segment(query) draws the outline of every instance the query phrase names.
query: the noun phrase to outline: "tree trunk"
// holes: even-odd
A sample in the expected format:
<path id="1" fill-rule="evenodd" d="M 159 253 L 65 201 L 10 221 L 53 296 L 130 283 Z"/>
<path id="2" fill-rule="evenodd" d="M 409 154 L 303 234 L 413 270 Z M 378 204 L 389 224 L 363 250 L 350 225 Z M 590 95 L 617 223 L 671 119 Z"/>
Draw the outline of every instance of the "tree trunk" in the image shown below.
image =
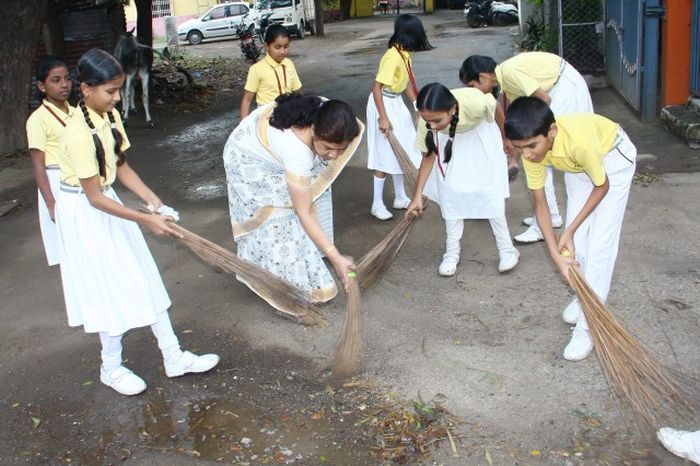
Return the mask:
<path id="1" fill-rule="evenodd" d="M 151 0 L 134 0 L 137 11 L 137 37 L 142 44 L 152 46 L 153 44 L 152 15 L 152 4 Z"/>
<path id="2" fill-rule="evenodd" d="M 323 6 L 324 0 L 314 0 L 315 18 L 315 31 L 316 35 L 321 36 L 325 36 L 324 25 L 324 11 Z"/>
<path id="3" fill-rule="evenodd" d="M 0 43 L 4 44 L 3 49 L 3 58 L 0 62 L 0 94 L 0 129 L 0 154 L 5 155 L 26 147 L 25 122 L 28 116 L 33 54 L 36 46 L 42 35 L 42 23 L 47 0 L 2 0 L 3 13 L 0 17 Z"/>

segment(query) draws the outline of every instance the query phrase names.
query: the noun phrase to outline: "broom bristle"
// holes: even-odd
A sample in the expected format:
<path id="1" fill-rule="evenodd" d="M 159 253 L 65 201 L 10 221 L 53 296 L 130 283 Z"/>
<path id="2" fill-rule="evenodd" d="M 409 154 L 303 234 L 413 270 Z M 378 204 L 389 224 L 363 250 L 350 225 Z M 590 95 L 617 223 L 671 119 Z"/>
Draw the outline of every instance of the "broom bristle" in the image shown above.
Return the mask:
<path id="1" fill-rule="evenodd" d="M 386 132 L 386 136 L 404 175 L 404 179 L 409 189 L 409 193 L 414 193 L 417 185 L 418 171 L 401 144 L 393 133 L 394 132 L 390 129 Z"/>
<path id="2" fill-rule="evenodd" d="M 338 378 L 348 378 L 358 370 L 360 364 L 362 349 L 362 308 L 360 291 L 357 279 L 353 278 L 350 281 L 350 285 L 347 296 L 347 308 L 344 322 L 336 344 L 332 353 L 330 366 L 332 370 L 333 377 Z"/>
<path id="3" fill-rule="evenodd" d="M 634 337 L 624 328 L 590 287 L 577 266 L 572 266 L 570 270 L 570 276 L 588 324 L 595 351 L 606 378 L 613 391 L 622 404 L 630 408 L 635 417 L 655 429 L 669 424 L 674 416 L 686 418 L 698 412 L 699 405 L 698 392 L 691 387 L 698 382 L 693 377 L 681 375 L 678 371 L 665 367 Z"/>
<path id="4" fill-rule="evenodd" d="M 240 276 L 263 299 L 269 303 L 284 316 L 294 319 L 305 325 L 314 326 L 324 324 L 326 320 L 318 307 L 307 301 L 305 293 L 272 273 L 235 255 L 230 251 L 174 223 L 168 225 L 182 235 L 178 240 L 204 261 L 228 274 Z"/>

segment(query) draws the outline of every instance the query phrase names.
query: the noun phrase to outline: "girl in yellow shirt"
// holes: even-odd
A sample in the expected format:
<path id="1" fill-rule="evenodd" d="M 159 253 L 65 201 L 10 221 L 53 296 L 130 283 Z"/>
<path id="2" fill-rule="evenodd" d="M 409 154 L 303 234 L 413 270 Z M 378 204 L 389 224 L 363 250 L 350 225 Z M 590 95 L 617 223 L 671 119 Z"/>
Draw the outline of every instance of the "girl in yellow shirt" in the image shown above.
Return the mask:
<path id="1" fill-rule="evenodd" d="M 240 119 L 247 117 L 250 113 L 251 104 L 254 96 L 258 106 L 272 102 L 280 95 L 300 90 L 302 85 L 292 61 L 287 57 L 290 44 L 290 33 L 283 25 L 273 24 L 265 31 L 265 45 L 267 53 L 263 59 L 250 67 L 240 107 Z"/>
<path id="2" fill-rule="evenodd" d="M 130 146 L 119 115 L 114 109 L 120 98 L 120 91 L 125 79 L 124 72 L 115 58 L 100 49 L 91 49 L 83 55 L 77 65 L 80 96 L 78 113 L 68 122 L 64 136 L 64 149 L 61 154 L 61 185 L 56 211 L 56 218 L 61 250 L 61 274 L 69 326 L 83 326 L 87 333 L 99 333 L 102 346 L 102 363 L 99 380 L 122 395 L 135 395 L 146 389 L 146 382 L 122 365 L 122 336 L 128 329 L 150 325 L 163 355 L 166 376 L 174 377 L 193 372 L 203 372 L 215 367 L 219 360 L 217 354 L 198 356 L 181 350 L 167 311 L 171 303 L 155 263 L 137 223 L 145 225 L 155 234 L 179 236 L 168 224 L 178 213 L 164 205 L 127 163 L 124 151 Z M 142 213 L 124 206 L 110 185 L 117 179 L 154 210 L 168 215 Z"/>
<path id="3" fill-rule="evenodd" d="M 512 243 L 505 215 L 505 200 L 509 195 L 506 161 L 499 129 L 494 120 L 496 103 L 492 95 L 483 93 L 477 89 L 465 88 L 450 91 L 441 84 L 433 83 L 425 86 L 418 94 L 417 107 L 421 117 L 414 146 L 423 154 L 420 166 L 417 186 L 414 198 L 408 207 L 409 212 L 415 209 L 420 214 L 423 209 L 423 194 L 439 204 L 446 228 L 446 250 L 438 270 L 440 276 L 453 276 L 460 260 L 460 241 L 462 237 L 465 219 L 488 219 L 495 238 L 499 256 L 498 272 L 504 273 L 514 268 L 519 263 L 519 253 Z"/>
<path id="4" fill-rule="evenodd" d="M 40 58 L 36 66 L 36 85 L 43 98 L 41 104 L 29 117 L 26 124 L 28 147 L 31 157 L 34 176 L 38 187 L 38 205 L 41 233 L 49 266 L 60 264 L 57 233 L 55 223 L 55 205 L 59 187 L 59 176 L 58 153 L 61 147 L 61 139 L 67 120 L 74 110 L 67 101 L 71 90 L 71 76 L 66 64 L 59 56 L 47 55 Z"/>
<path id="5" fill-rule="evenodd" d="M 411 112 L 403 103 L 402 94 L 406 95 L 411 102 L 415 102 L 418 91 L 412 69 L 411 52 L 429 50 L 433 48 L 428 41 L 421 21 L 416 16 L 405 14 L 397 18 L 394 25 L 394 33 L 389 41 L 388 49 L 381 59 L 378 70 L 367 105 L 368 168 L 374 172 L 372 215 L 381 220 L 389 220 L 394 216 L 386 207 L 383 200 L 383 191 L 386 174 L 392 175 L 395 190 L 394 209 L 404 209 L 411 203 L 404 189 L 403 174 L 384 133 L 391 128 L 398 140 L 412 157 L 417 166 L 421 157 L 412 147 L 415 136 L 415 127 Z"/>

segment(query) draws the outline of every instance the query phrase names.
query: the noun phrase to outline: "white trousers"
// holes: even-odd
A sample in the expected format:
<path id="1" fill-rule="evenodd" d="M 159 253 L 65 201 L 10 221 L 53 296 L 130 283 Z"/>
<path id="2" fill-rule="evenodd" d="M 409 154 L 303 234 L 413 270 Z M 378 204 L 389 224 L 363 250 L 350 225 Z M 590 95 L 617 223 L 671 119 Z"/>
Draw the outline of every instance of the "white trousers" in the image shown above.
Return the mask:
<path id="1" fill-rule="evenodd" d="M 546 200 L 550 211 L 550 215 L 552 219 L 560 217 L 560 213 L 558 207 L 553 181 L 553 171 L 552 167 L 547 167 L 546 177 L 544 187 L 544 191 Z M 532 221 L 531 225 L 539 231 L 539 227 L 534 212 L 532 216 Z"/>
<path id="2" fill-rule="evenodd" d="M 594 210 L 575 232 L 574 237 L 575 254 L 585 278 L 595 293 L 605 302 L 608 295 L 619 245 L 621 230 L 630 188 L 636 166 L 636 148 L 621 128 L 622 142 L 617 148 L 608 153 L 604 160 L 609 186 L 608 192 Z M 567 215 L 566 224 L 567 228 L 582 209 L 594 186 L 586 173 L 565 173 L 565 180 L 567 195 Z M 585 318 L 577 300 L 579 311 L 578 325 L 588 328 Z"/>
<path id="3" fill-rule="evenodd" d="M 180 355 L 181 352 L 178 339 L 174 332 L 168 312 L 162 312 L 157 315 L 157 320 L 155 324 L 151 325 L 151 329 L 157 340 L 159 348 L 166 360 Z M 122 365 L 122 338 L 124 334 L 116 336 L 111 336 L 106 332 L 99 332 L 102 347 L 101 356 L 103 369 L 108 372 L 117 368 Z"/>
<path id="4" fill-rule="evenodd" d="M 494 236 L 499 255 L 515 250 L 508 227 L 505 214 L 496 218 L 488 219 Z M 464 229 L 464 219 L 457 219 L 455 220 L 445 220 L 446 232 L 446 249 L 445 256 L 449 256 L 459 258 L 461 250 L 460 243 Z"/>

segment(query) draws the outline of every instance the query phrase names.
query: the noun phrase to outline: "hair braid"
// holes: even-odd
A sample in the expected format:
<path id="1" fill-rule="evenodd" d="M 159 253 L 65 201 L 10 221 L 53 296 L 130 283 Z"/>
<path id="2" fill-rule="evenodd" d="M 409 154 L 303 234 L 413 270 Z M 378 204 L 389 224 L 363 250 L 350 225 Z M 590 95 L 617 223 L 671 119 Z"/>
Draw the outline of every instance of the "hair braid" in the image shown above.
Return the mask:
<path id="1" fill-rule="evenodd" d="M 458 102 L 455 106 L 455 112 L 452 116 L 449 128 L 449 139 L 445 146 L 445 163 L 447 163 L 451 160 L 452 152 L 452 147 L 456 131 L 456 129 L 459 119 L 459 106 Z"/>
<path id="2" fill-rule="evenodd" d="M 115 118 L 112 111 L 108 112 L 108 117 L 110 122 L 111 130 L 113 136 L 115 141 L 114 152 L 118 156 L 117 166 L 124 164 L 126 160 L 126 156 L 121 149 L 122 144 L 123 140 L 123 136 L 117 128 Z"/>
<path id="3" fill-rule="evenodd" d="M 105 153 L 104 148 L 101 141 L 97 135 L 97 131 L 93 123 L 90 118 L 87 107 L 82 98 L 79 101 L 79 106 L 82 111 L 85 120 L 91 130 L 92 136 L 96 151 L 96 156 L 98 163 L 99 172 L 100 176 L 104 178 L 106 177 L 105 164 Z"/>
<path id="4" fill-rule="evenodd" d="M 428 130 L 425 139 L 425 143 L 427 148 L 426 157 L 430 156 L 436 152 L 436 147 L 435 143 L 432 129 L 429 123 L 426 123 L 426 127 Z"/>

